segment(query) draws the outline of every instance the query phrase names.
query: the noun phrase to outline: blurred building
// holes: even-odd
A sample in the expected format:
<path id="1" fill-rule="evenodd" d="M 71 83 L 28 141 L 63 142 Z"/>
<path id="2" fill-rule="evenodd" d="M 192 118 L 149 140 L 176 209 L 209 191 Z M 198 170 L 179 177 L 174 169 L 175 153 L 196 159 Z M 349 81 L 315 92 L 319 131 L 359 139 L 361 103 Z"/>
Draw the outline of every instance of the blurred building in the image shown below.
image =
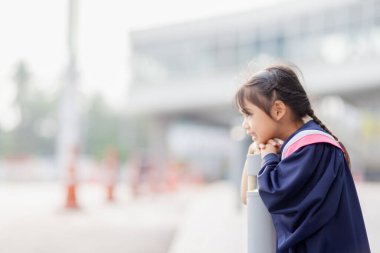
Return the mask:
<path id="1" fill-rule="evenodd" d="M 346 0 L 324 1 L 285 1 L 272 6 L 229 15 L 143 30 L 135 31 L 130 34 L 132 46 L 132 80 L 129 96 L 128 114 L 132 117 L 149 119 L 147 132 L 150 137 L 147 144 L 164 157 L 173 153 L 197 160 L 203 172 L 209 170 L 210 178 L 217 178 L 223 175 L 225 167 L 239 167 L 248 141 L 238 142 L 241 137 L 234 126 L 242 124 L 234 106 L 233 99 L 236 90 L 251 72 L 277 59 L 285 59 L 299 66 L 305 78 L 305 87 L 311 96 L 317 112 L 335 134 L 341 138 L 351 153 L 354 168 L 363 171 L 368 175 L 375 175 L 380 169 L 380 157 L 378 152 L 380 133 L 380 0 Z"/>

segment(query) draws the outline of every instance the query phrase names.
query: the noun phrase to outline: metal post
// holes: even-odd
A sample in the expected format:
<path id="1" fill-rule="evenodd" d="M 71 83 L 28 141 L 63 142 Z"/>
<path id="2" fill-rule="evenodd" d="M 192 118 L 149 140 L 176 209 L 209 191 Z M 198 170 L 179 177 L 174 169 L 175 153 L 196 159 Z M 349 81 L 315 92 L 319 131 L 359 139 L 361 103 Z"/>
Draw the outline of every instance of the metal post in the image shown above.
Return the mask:
<path id="1" fill-rule="evenodd" d="M 247 216 L 248 232 L 247 230 L 248 238 L 247 240 L 248 244 L 248 253 L 276 253 L 276 241 L 275 230 L 273 224 L 272 219 L 259 194 L 258 190 L 257 177 L 259 171 L 261 167 L 261 160 L 260 155 L 248 155 L 246 164 L 247 168 L 246 169 L 248 177 L 247 206 Z"/>
<path id="2" fill-rule="evenodd" d="M 68 60 L 60 96 L 60 101 L 58 117 L 59 125 L 57 140 L 57 156 L 59 171 L 62 177 L 67 177 L 67 167 L 69 166 L 71 153 L 74 148 L 80 146 L 80 130 L 81 126 L 80 107 L 81 98 L 78 90 L 79 78 L 77 63 L 77 37 L 78 29 L 77 25 L 78 15 L 78 0 L 68 0 L 68 27 L 67 31 L 68 33 L 67 46 Z"/>

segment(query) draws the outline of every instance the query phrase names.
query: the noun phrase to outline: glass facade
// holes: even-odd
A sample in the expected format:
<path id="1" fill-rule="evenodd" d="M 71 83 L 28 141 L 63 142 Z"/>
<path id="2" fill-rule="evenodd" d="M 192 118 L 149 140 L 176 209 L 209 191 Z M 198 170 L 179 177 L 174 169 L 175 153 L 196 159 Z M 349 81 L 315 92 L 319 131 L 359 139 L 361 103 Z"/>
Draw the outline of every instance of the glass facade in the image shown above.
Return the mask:
<path id="1" fill-rule="evenodd" d="M 134 43 L 132 37 L 134 66 L 133 77 L 133 82 L 142 85 L 153 85 L 171 80 L 184 78 L 199 77 L 227 71 L 235 72 L 245 66 L 251 61 L 259 61 L 264 58 L 269 59 L 283 58 L 296 63 L 318 62 L 334 64 L 339 64 L 347 61 L 364 60 L 369 57 L 380 57 L 380 0 L 348 2 L 344 7 L 331 7 L 321 12 L 309 15 L 300 14 L 294 18 L 279 19 L 270 24 L 254 24 L 250 28 L 249 24 L 226 31 L 211 31 L 206 35 L 197 34 L 184 36 L 181 40 L 167 37 L 165 42 L 153 42 L 142 44 Z"/>

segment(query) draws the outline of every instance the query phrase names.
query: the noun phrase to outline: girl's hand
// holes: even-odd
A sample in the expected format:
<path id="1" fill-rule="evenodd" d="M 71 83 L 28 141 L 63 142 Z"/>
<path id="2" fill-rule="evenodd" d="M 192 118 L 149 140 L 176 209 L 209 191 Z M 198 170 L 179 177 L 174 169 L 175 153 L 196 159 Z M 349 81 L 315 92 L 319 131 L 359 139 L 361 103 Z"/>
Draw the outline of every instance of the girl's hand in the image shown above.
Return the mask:
<path id="1" fill-rule="evenodd" d="M 252 142 L 254 143 L 250 144 L 248 151 L 248 154 L 254 154 L 252 155 L 259 154 L 260 154 L 260 150 L 259 147 L 256 142 Z"/>
<path id="2" fill-rule="evenodd" d="M 267 154 L 274 153 L 274 154 L 278 153 L 283 142 L 281 140 L 277 139 L 271 139 L 265 144 L 259 144 L 259 148 L 261 153 L 261 157 L 264 158 Z"/>

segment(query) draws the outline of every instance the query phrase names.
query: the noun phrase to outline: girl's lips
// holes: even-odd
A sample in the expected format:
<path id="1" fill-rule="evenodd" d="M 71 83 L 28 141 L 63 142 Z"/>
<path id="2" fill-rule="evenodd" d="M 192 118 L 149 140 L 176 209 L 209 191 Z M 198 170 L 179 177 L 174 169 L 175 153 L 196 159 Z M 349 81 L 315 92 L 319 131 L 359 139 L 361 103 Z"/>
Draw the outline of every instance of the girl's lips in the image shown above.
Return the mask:
<path id="1" fill-rule="evenodd" d="M 254 142 L 257 138 L 257 136 L 253 134 L 249 134 L 251 137 Z"/>
<path id="2" fill-rule="evenodd" d="M 258 137 L 254 134 L 247 131 L 247 133 L 246 131 L 247 135 L 251 136 L 251 137 L 254 142 L 257 138 Z"/>

